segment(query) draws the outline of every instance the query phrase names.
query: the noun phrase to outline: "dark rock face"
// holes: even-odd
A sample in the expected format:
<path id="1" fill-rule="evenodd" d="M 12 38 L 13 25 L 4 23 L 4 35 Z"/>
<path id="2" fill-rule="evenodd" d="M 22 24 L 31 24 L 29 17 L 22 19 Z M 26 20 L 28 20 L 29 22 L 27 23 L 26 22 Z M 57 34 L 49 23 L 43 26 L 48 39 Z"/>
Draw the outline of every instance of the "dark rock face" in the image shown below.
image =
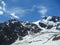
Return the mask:
<path id="1" fill-rule="evenodd" d="M 29 27 L 29 31 L 31 31 L 35 33 L 36 33 L 42 30 L 43 29 L 41 29 L 35 24 L 31 23 L 27 23 L 26 25 L 28 29 Z"/>
<path id="2" fill-rule="evenodd" d="M 30 32 L 31 31 L 35 33 L 36 33 L 42 30 L 43 29 L 41 29 L 35 24 L 31 24 Z"/>
<path id="3" fill-rule="evenodd" d="M 46 24 L 39 22 L 39 25 L 44 28 L 47 26 Z"/>
<path id="4" fill-rule="evenodd" d="M 47 19 L 46 15 L 43 19 L 47 20 L 45 19 Z"/>
<path id="5" fill-rule="evenodd" d="M 56 29 L 59 30 L 60 30 L 60 22 L 58 25 L 57 23 Z"/>
<path id="6" fill-rule="evenodd" d="M 53 26 L 54 25 L 49 25 L 48 24 L 47 29 L 51 29 Z"/>
<path id="7" fill-rule="evenodd" d="M 24 23 L 14 19 L 11 20 L 6 21 L 8 22 L 0 23 L 0 45 L 9 45 L 13 43 L 17 40 L 17 39 L 19 36 L 20 40 L 23 40 L 22 36 L 23 37 L 27 35 L 28 35 L 28 31 L 30 31 L 34 33 L 36 33 L 42 30 L 35 24 L 31 23 L 26 23 L 25 26 L 22 26 L 25 24 L 20 24 L 22 23 Z"/>
<path id="8" fill-rule="evenodd" d="M 48 21 L 59 22 L 60 21 L 60 17 L 58 16 L 52 16 L 52 18 Z"/>
<path id="9" fill-rule="evenodd" d="M 17 35 L 14 31 L 14 30 L 9 29 L 8 27 L 5 27 L 1 29 L 0 32 L 0 44 L 3 45 L 7 45 L 8 43 L 8 45 L 12 43 L 17 39 Z"/>

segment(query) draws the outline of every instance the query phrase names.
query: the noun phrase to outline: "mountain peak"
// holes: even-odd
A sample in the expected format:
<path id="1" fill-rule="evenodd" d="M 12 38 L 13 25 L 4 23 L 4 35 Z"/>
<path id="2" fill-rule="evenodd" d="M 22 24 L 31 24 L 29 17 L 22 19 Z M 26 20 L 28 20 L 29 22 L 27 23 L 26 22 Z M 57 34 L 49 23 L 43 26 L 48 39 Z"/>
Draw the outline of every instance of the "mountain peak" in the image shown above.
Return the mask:
<path id="1" fill-rule="evenodd" d="M 50 16 L 42 18 L 49 21 L 57 22 L 60 22 L 60 17 L 58 16 Z"/>

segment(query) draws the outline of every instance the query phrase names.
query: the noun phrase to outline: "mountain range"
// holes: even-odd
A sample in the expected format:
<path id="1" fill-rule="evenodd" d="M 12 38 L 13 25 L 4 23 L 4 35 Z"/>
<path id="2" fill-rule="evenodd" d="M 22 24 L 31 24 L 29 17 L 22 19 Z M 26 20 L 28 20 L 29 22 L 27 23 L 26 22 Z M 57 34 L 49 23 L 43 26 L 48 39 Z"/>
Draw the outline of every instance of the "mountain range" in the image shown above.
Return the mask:
<path id="1" fill-rule="evenodd" d="M 38 42 L 38 41 L 41 41 L 42 42 L 41 39 L 39 40 L 38 36 L 41 36 L 42 39 L 44 38 L 42 37 L 44 35 L 44 36 L 47 36 L 48 33 L 50 35 L 52 34 L 54 38 L 52 39 L 52 41 L 59 40 L 60 39 L 60 36 L 58 36 L 60 33 L 59 32 L 60 32 L 60 17 L 59 16 L 48 16 L 48 17 L 45 17 L 40 20 L 39 20 L 35 22 L 28 22 L 27 20 L 26 22 L 20 21 L 16 19 L 13 19 L 0 23 L 0 45 L 18 45 L 19 43 L 22 43 L 20 44 L 21 45 L 23 44 L 24 45 L 26 43 L 26 45 L 28 45 L 27 43 L 29 43 L 29 45 L 30 45 L 30 43 L 32 43 L 32 42 Z M 35 41 L 29 41 L 37 37 L 38 40 L 36 41 L 36 38 Z M 36 44 L 40 44 L 40 42 Z M 33 43 L 33 45 L 36 45 Z M 19 40 L 18 42 L 17 40 Z M 44 33 L 47 33 L 47 34 Z M 41 35 L 42 34 L 42 36 Z M 27 41 L 25 42 L 25 41 Z M 49 45 L 47 44 L 47 45 Z M 44 34 L 45 34 L 45 35 Z M 57 36 L 58 36 L 58 37 Z M 45 37 L 46 38 L 46 37 Z M 48 39 L 48 38 L 47 38 Z M 43 45 L 43 44 L 42 44 Z M 53 45 L 53 44 L 52 45 Z"/>

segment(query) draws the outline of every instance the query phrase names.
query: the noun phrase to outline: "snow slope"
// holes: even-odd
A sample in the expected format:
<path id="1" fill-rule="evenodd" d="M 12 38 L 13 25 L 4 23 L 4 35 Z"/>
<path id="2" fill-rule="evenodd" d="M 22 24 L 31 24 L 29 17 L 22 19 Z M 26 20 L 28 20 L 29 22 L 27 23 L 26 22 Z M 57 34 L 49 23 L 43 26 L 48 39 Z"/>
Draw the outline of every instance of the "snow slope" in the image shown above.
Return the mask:
<path id="1" fill-rule="evenodd" d="M 54 42 L 53 39 L 55 36 L 54 36 L 55 34 L 60 34 L 60 29 L 56 29 L 57 26 L 56 25 L 60 23 L 59 19 L 60 17 L 59 18 L 57 18 L 58 16 L 49 16 L 49 17 L 47 17 L 47 19 L 44 18 L 42 20 L 38 20 L 39 21 L 33 22 L 34 24 L 36 24 L 38 27 L 42 29 L 42 31 L 31 35 L 30 33 L 30 34 L 24 37 L 24 39 L 22 41 L 20 41 L 17 39 L 17 41 L 11 45 L 60 45 L 60 40 L 55 40 Z M 47 25 L 48 26 L 48 25 L 53 25 L 53 27 L 51 29 L 47 29 L 47 27 L 45 27 L 44 28 L 39 25 L 39 22 L 41 22 Z M 52 18 L 53 18 L 53 19 Z M 55 19 L 54 18 L 55 18 Z M 54 19 L 54 20 L 53 20 Z M 51 21 L 50 20 L 51 20 Z M 59 28 L 60 28 L 60 27 Z"/>

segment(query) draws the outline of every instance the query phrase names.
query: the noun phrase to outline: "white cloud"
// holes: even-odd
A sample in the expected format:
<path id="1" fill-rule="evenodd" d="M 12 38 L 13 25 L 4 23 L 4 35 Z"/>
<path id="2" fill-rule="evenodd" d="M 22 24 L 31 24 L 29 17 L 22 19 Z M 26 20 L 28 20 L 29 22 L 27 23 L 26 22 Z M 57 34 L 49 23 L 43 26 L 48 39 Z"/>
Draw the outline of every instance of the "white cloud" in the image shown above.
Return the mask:
<path id="1" fill-rule="evenodd" d="M 6 5 L 4 1 L 1 1 L 1 2 L 3 5 L 4 7 Z"/>
<path id="2" fill-rule="evenodd" d="M 1 2 L 0 7 L 0 15 L 4 15 L 3 14 L 6 9 L 5 8 L 6 5 L 4 1 L 0 0 L 0 4 Z"/>
<path id="3" fill-rule="evenodd" d="M 4 1 L 0 0 L 1 5 L 0 6 L 0 15 L 3 15 L 4 12 L 10 14 L 11 18 L 18 18 L 18 19 L 23 16 L 24 16 L 26 12 L 27 11 L 21 8 L 14 8 L 7 10 L 6 9 L 6 3 Z"/>
<path id="4" fill-rule="evenodd" d="M 48 8 L 45 6 L 41 6 L 33 5 L 31 9 L 27 11 L 34 12 L 32 11 L 36 11 L 35 8 L 36 10 L 37 8 L 37 12 L 41 15 L 39 16 L 43 17 L 47 16 Z"/>
<path id="5" fill-rule="evenodd" d="M 6 5 L 4 1 L 1 1 L 1 3 L 3 6 L 2 7 L 3 11 L 6 11 L 5 7 Z"/>
<path id="6" fill-rule="evenodd" d="M 0 11 L 2 9 L 1 5 L 0 7 Z"/>
<path id="7" fill-rule="evenodd" d="M 46 16 L 46 14 L 48 10 L 45 6 L 39 6 L 38 9 L 39 14 L 40 13 L 42 17 Z"/>
<path id="8" fill-rule="evenodd" d="M 0 15 L 3 15 L 3 11 L 0 11 Z"/>
<path id="9" fill-rule="evenodd" d="M 11 16 L 14 16 L 10 18 L 15 18 L 19 19 L 19 17 L 14 14 L 16 13 L 11 13 Z"/>
<path id="10" fill-rule="evenodd" d="M 18 19 L 23 16 L 26 12 L 24 9 L 20 8 L 13 8 L 9 10 L 6 10 L 6 3 L 4 1 L 0 0 L 1 5 L 0 8 L 0 15 L 3 15 L 4 12 L 10 14 L 11 18 L 17 18 Z"/>
<path id="11" fill-rule="evenodd" d="M 26 16 L 24 15 L 28 12 L 24 9 L 20 8 L 13 8 L 8 11 L 6 12 L 8 13 L 12 16 L 11 17 L 19 19 L 21 17 Z"/>

